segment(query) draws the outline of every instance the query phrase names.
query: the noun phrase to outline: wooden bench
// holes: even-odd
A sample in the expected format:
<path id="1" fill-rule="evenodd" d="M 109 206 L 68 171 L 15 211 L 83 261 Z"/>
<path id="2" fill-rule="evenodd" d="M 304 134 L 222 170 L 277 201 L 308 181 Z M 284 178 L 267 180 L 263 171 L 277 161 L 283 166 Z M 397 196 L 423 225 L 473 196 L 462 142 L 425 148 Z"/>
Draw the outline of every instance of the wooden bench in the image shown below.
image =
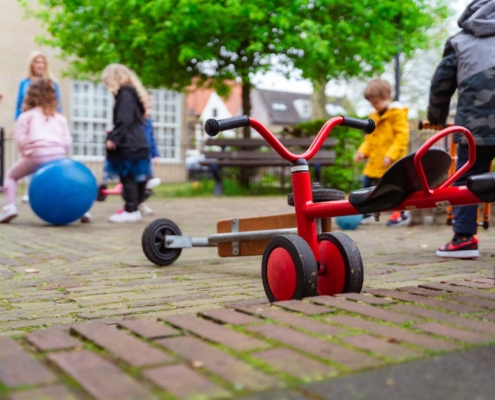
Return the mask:
<path id="1" fill-rule="evenodd" d="M 277 154 L 264 139 L 221 139 L 209 138 L 204 145 L 208 146 L 217 146 L 222 149 L 219 151 L 204 151 L 205 159 L 199 164 L 209 167 L 215 179 L 215 186 L 214 195 L 223 195 L 222 172 L 222 167 L 240 167 L 244 166 L 249 167 L 289 167 L 290 163 Z M 321 149 L 308 163 L 313 169 L 315 173 L 315 180 L 319 182 L 321 179 L 321 167 L 333 165 L 335 160 L 335 151 L 327 149 L 335 147 L 335 140 L 327 137 Z M 284 146 L 294 153 L 302 153 L 306 151 L 312 143 L 314 138 L 288 138 L 284 139 L 279 139 Z"/>

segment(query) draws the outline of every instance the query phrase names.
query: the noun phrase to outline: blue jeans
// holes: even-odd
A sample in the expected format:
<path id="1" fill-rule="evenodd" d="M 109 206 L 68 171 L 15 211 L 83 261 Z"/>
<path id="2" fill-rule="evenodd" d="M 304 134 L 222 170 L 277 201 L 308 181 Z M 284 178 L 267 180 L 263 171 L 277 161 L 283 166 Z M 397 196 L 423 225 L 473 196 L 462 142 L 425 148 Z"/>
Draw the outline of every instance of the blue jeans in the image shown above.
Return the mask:
<path id="1" fill-rule="evenodd" d="M 471 205 L 469 206 L 464 206 L 454 207 L 453 229 L 455 233 L 465 235 L 467 236 L 476 234 L 477 230 L 477 213 L 478 205 Z M 460 177 L 452 186 L 460 186 L 465 185 L 468 177 L 470 176 L 489 172 L 491 162 L 495 156 L 495 146 L 476 146 L 476 160 L 473 166 Z M 468 145 L 458 145 L 457 150 L 457 161 L 456 170 L 460 169 L 468 160 Z"/>
<path id="2" fill-rule="evenodd" d="M 372 178 L 367 176 L 363 174 L 361 177 L 361 184 L 362 188 L 366 188 L 374 186 L 376 186 L 378 182 L 379 178 Z"/>

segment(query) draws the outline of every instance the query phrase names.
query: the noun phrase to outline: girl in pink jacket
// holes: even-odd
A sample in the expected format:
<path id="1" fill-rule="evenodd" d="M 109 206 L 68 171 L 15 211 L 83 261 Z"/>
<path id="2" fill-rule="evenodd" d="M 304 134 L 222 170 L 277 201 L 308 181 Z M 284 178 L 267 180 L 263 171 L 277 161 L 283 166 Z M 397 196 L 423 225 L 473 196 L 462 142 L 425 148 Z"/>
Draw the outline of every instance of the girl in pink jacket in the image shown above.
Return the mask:
<path id="1" fill-rule="evenodd" d="M 7 223 L 18 215 L 16 203 L 17 181 L 22 178 L 33 173 L 42 165 L 50 161 L 66 157 L 72 140 L 68 125 L 67 119 L 56 111 L 58 104 L 54 84 L 50 79 L 40 78 L 31 83 L 24 101 L 24 111 L 19 117 L 16 124 L 14 135 L 22 157 L 8 170 L 4 179 L 3 188 L 7 199 L 7 203 L 0 214 L 0 222 Z"/>

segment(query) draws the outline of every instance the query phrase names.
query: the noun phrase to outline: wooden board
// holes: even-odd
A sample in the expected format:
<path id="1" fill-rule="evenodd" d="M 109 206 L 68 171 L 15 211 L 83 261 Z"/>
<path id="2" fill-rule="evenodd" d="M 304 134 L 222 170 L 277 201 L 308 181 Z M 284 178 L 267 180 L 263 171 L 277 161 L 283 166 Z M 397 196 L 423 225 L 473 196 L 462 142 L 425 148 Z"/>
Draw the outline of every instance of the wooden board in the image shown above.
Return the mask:
<path id="1" fill-rule="evenodd" d="M 240 232 L 265 230 L 293 228 L 297 228 L 295 213 L 283 214 L 259 217 L 243 218 L 238 219 Z M 239 256 L 245 256 L 262 255 L 269 239 L 262 240 L 251 240 L 239 242 Z M 221 257 L 233 257 L 232 248 L 232 243 L 218 243 L 218 255 Z M 227 233 L 231 232 L 231 219 L 221 220 L 217 222 L 217 233 Z M 325 232 L 331 232 L 331 218 L 326 218 L 322 220 L 322 230 Z"/>

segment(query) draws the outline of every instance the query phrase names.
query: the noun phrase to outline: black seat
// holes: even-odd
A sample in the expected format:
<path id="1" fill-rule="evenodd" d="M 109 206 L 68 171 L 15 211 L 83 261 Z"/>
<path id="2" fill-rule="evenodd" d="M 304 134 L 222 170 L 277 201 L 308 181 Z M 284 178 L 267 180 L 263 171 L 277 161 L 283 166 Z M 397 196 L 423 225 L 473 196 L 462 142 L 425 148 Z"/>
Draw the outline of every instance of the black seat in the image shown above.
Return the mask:
<path id="1" fill-rule="evenodd" d="M 469 190 L 479 198 L 482 202 L 488 203 L 495 202 L 495 173 L 486 173 L 484 174 L 476 175 L 468 177 L 466 185 Z"/>
<path id="2" fill-rule="evenodd" d="M 375 187 L 365 188 L 351 192 L 349 198 L 349 202 L 361 213 L 369 213 L 378 212 L 397 207 L 409 196 L 415 192 L 421 190 L 421 185 L 414 164 L 415 153 L 402 158 L 386 171 Z M 425 154 L 422 160 L 423 168 L 429 185 L 432 189 L 438 187 L 445 179 L 452 161 L 452 159 L 448 153 L 439 149 L 430 149 Z"/>

